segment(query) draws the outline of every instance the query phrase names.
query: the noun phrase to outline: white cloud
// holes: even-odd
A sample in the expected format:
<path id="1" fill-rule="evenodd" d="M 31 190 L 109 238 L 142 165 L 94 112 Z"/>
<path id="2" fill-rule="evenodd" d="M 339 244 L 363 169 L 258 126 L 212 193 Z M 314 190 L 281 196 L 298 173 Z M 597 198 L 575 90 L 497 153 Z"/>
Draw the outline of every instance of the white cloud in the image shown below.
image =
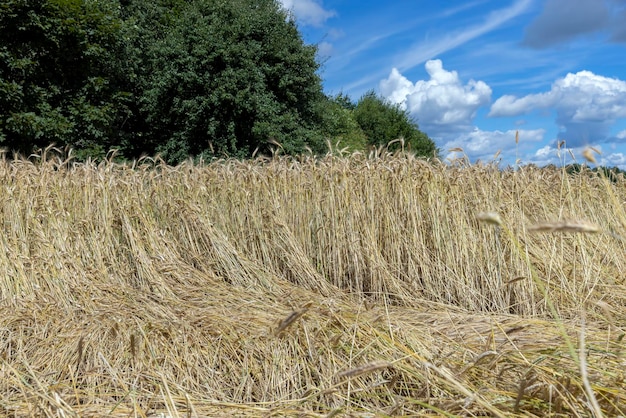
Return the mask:
<path id="1" fill-rule="evenodd" d="M 434 57 L 468 42 L 497 28 L 508 21 L 527 11 L 532 4 L 532 0 L 517 0 L 511 6 L 491 12 L 481 24 L 459 31 L 438 37 L 436 42 L 421 42 L 404 54 L 404 59 L 397 64 L 397 67 L 403 70 L 412 68 Z"/>
<path id="2" fill-rule="evenodd" d="M 600 158 L 600 164 L 608 167 L 614 167 L 616 166 L 622 169 L 626 169 L 626 154 L 619 152 L 615 153 L 609 154 Z"/>
<path id="3" fill-rule="evenodd" d="M 489 115 L 494 117 L 511 116 L 516 116 L 529 113 L 538 108 L 546 108 L 551 106 L 556 103 L 555 97 L 544 93 L 527 95 L 522 98 L 518 98 L 512 95 L 505 95 L 497 99 L 496 101 L 492 106 Z"/>
<path id="4" fill-rule="evenodd" d="M 314 26 L 320 26 L 328 19 L 336 15 L 335 11 L 325 9 L 315 0 L 279 0 L 285 9 L 292 11 L 298 20 L 302 24 Z"/>
<path id="5" fill-rule="evenodd" d="M 608 167 L 618 167 L 622 169 L 626 169 L 626 155 L 622 152 L 612 152 L 610 153 L 601 146 L 593 147 L 600 152 L 600 155 L 593 153 L 597 160 L 597 165 Z M 580 148 L 582 149 L 577 150 L 581 155 L 584 148 Z M 612 148 L 613 144 L 607 148 Z"/>
<path id="6" fill-rule="evenodd" d="M 626 81 L 597 75 L 589 71 L 582 71 L 575 74 L 570 73 L 565 77 L 554 82 L 550 91 L 536 94 L 532 94 L 519 98 L 515 96 L 507 95 L 501 97 L 493 103 L 489 116 L 516 116 L 533 112 L 538 109 L 556 109 L 557 116 L 556 121 L 561 129 L 560 138 L 564 139 L 572 146 L 580 146 L 589 143 L 607 141 L 610 128 L 617 119 L 626 118 Z"/>
<path id="7" fill-rule="evenodd" d="M 472 121 L 479 107 L 487 105 L 490 101 L 492 91 L 485 82 L 471 80 L 463 86 L 456 71 L 448 71 L 444 69 L 441 60 L 431 60 L 426 63 L 425 67 L 431 79 L 427 80 L 420 80 L 414 83 L 410 81 L 394 68 L 388 78 L 380 82 L 380 88 L 381 94 L 392 102 L 400 104 L 410 112 L 412 116 L 416 117 L 420 127 L 430 135 L 435 137 L 444 132 L 457 132 L 471 129 Z"/>
<path id="8" fill-rule="evenodd" d="M 522 152 L 544 140 L 545 130 L 541 129 L 530 130 L 484 131 L 478 128 L 474 128 L 472 132 L 459 134 L 454 139 L 447 141 L 443 147 L 443 151 L 447 151 L 454 148 L 462 148 L 465 154 L 473 161 L 479 159 L 486 162 L 490 161 L 497 152 L 505 160 L 513 161 L 517 158 L 516 151 Z M 519 144 L 515 143 L 516 133 L 518 133 Z"/>
<path id="9" fill-rule="evenodd" d="M 556 155 L 556 149 L 548 145 L 538 149 L 534 154 L 535 160 L 539 160 L 541 161 L 554 159 Z"/>
<path id="10" fill-rule="evenodd" d="M 510 6 L 495 10 L 487 15 L 484 20 L 476 25 L 468 27 L 463 26 L 456 30 L 450 30 L 447 26 L 441 32 L 420 40 L 410 47 L 403 51 L 397 56 L 391 59 L 395 68 L 404 71 L 411 69 L 446 52 L 459 47 L 479 37 L 497 29 L 512 19 L 528 11 L 533 4 L 533 0 L 516 0 Z M 347 54 L 355 54 L 370 50 L 384 40 L 400 33 L 413 37 L 422 30 L 419 25 L 400 30 L 395 29 L 382 34 L 374 34 L 367 39 L 358 41 L 357 46 Z M 385 76 L 387 69 L 373 70 L 366 75 L 344 86 L 346 91 L 362 88 Z M 443 10 L 439 15 L 426 15 L 424 20 L 437 21 L 447 16 L 451 16 L 485 2 L 481 0 L 466 2 L 462 5 Z M 394 28 L 398 27 L 397 23 L 390 26 Z M 387 68 L 379 64 L 378 68 Z M 375 24 L 371 24 L 372 28 L 376 27 Z M 364 33 L 371 33 L 367 29 Z"/>
<path id="11" fill-rule="evenodd" d="M 600 146 L 594 148 L 600 151 L 599 155 L 594 154 L 597 160 L 597 164 L 592 164 L 588 163 L 583 155 L 584 151 L 588 149 L 586 146 L 574 148 L 564 148 L 558 149 L 552 145 L 546 145 L 528 156 L 528 161 L 540 166 L 544 166 L 550 164 L 554 164 L 560 166 L 563 164 L 580 163 L 610 167 L 618 167 L 622 169 L 626 169 L 626 155 L 621 152 L 605 153 Z"/>
<path id="12" fill-rule="evenodd" d="M 538 108 L 546 108 L 554 106 L 567 112 L 572 112 L 572 116 L 575 120 L 584 121 L 591 119 L 606 118 L 614 119 L 626 116 L 626 82 L 618 79 L 603 77 L 588 71 L 581 71 L 575 74 L 569 73 L 566 77 L 556 80 L 549 92 L 528 95 L 521 98 L 509 95 L 502 96 L 492 105 L 490 116 L 514 116 L 529 113 Z"/>
<path id="13" fill-rule="evenodd" d="M 334 48 L 332 44 L 328 42 L 322 41 L 324 42 L 321 42 L 317 45 L 318 49 L 317 53 L 318 57 L 324 60 L 331 56 L 334 52 Z"/>
<path id="14" fill-rule="evenodd" d="M 522 164 L 531 163 L 539 166 L 543 166 L 551 164 L 561 166 L 564 164 L 568 164 L 578 162 L 586 162 L 582 156 L 582 152 L 586 147 L 577 149 L 565 148 L 558 149 L 553 143 L 552 145 L 546 145 L 525 156 L 521 156 Z M 576 157 L 578 155 L 581 159 L 577 160 L 571 157 Z"/>
<path id="15" fill-rule="evenodd" d="M 626 139 L 626 130 L 622 130 L 624 131 L 621 131 L 615 136 L 619 139 Z"/>

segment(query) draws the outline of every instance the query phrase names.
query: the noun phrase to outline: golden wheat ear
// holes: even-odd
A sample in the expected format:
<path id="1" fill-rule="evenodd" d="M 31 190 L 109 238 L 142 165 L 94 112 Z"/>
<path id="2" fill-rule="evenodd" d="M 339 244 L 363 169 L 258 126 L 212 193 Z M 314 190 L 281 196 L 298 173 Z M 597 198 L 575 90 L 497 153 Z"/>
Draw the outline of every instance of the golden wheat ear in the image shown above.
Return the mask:
<path id="1" fill-rule="evenodd" d="M 626 416 L 626 345 L 626 240 L 614 238 L 626 231 L 626 182 L 622 176 L 607 177 L 586 168 L 575 174 L 561 168 L 522 166 L 512 170 L 484 164 L 430 162 L 380 148 L 370 153 L 288 157 L 280 153 L 251 160 L 220 159 L 204 165 L 192 160 L 172 167 L 157 157 L 126 164 L 113 161 L 78 163 L 51 147 L 35 159 L 0 160 L 0 416 L 161 416 L 166 417 L 373 416 Z"/>

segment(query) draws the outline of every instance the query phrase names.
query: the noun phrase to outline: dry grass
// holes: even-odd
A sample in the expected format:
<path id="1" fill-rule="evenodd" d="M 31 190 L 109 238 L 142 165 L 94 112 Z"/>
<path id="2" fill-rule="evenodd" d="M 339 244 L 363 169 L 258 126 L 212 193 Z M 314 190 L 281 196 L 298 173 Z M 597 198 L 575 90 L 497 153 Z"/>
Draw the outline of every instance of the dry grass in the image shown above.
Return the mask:
<path id="1" fill-rule="evenodd" d="M 524 167 L 516 171 L 500 171 L 491 165 L 427 163 L 404 156 L 356 156 L 346 157 L 259 160 L 251 162 L 219 161 L 203 168 L 188 163 L 174 168 L 147 160 L 135 167 L 112 164 L 77 164 L 52 158 L 42 162 L 0 161 L 0 414 L 8 416 L 312 416 L 581 416 L 626 414 L 624 332 L 626 325 L 626 186 L 624 179 L 613 183 L 586 173 L 570 177 L 561 171 Z"/>

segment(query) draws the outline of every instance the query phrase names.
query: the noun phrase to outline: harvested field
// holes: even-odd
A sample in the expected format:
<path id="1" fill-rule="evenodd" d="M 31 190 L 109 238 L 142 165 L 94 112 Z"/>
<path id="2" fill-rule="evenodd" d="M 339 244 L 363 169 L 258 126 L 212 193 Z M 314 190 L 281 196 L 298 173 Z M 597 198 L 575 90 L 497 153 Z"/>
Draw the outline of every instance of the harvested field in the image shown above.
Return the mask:
<path id="1" fill-rule="evenodd" d="M 570 176 L 561 170 L 532 167 L 501 171 L 492 165 L 430 163 L 401 155 L 218 161 L 202 167 L 188 163 L 173 168 L 147 158 L 134 166 L 113 163 L 77 164 L 54 157 L 0 163 L 0 416 L 128 416 L 132 417 L 297 416 L 614 416 L 626 414 L 626 180 L 601 177 L 587 171 Z"/>

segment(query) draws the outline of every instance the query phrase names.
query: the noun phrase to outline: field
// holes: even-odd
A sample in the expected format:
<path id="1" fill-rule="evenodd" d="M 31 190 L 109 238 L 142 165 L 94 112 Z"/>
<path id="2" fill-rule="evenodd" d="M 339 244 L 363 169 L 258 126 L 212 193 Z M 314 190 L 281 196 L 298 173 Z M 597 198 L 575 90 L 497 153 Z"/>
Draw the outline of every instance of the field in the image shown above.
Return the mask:
<path id="1" fill-rule="evenodd" d="M 78 163 L 44 154 L 32 160 L 0 160 L 0 416 L 79 416 L 178 417 L 251 416 L 352 417 L 391 416 L 611 416 L 626 415 L 626 180 L 584 172 L 570 175 L 561 170 L 527 166 L 499 171 L 495 165 L 427 162 L 402 155 L 311 157 L 219 161 L 203 166 L 186 163 L 174 168 L 147 158 L 136 164 Z"/>

